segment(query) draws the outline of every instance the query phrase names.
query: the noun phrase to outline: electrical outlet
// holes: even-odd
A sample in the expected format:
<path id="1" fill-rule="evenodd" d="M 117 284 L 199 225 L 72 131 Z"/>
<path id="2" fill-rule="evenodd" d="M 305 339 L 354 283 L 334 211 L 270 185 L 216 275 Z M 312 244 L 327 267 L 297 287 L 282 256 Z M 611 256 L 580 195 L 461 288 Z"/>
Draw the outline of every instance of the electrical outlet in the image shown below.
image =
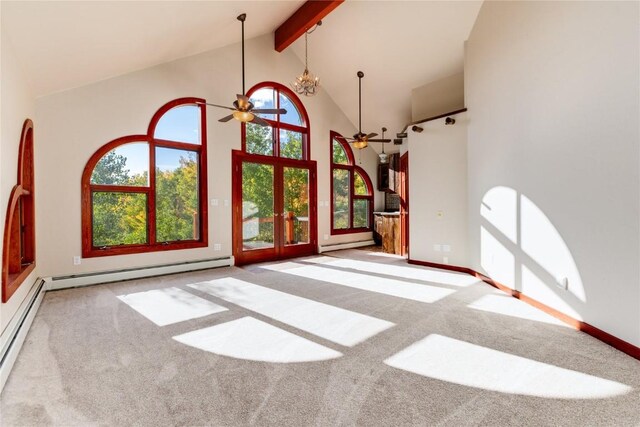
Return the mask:
<path id="1" fill-rule="evenodd" d="M 324 234 L 324 240 L 328 240 L 329 239 L 329 235 L 328 234 Z"/>
<path id="2" fill-rule="evenodd" d="M 451 252 L 451 246 L 449 245 L 442 245 L 442 251 L 445 252 Z"/>
<path id="3" fill-rule="evenodd" d="M 226 199 L 224 201 L 224 206 L 227 207 L 229 206 L 229 201 L 230 200 Z"/>
<path id="4" fill-rule="evenodd" d="M 443 263 L 445 264 L 449 264 L 449 262 L 448 257 L 443 257 Z"/>
<path id="5" fill-rule="evenodd" d="M 568 278 L 566 277 L 560 277 L 556 279 L 556 285 L 562 289 L 564 290 L 568 290 L 569 283 L 568 282 Z"/>
<path id="6" fill-rule="evenodd" d="M 219 204 L 219 200 L 217 199 L 211 199 L 210 204 L 211 202 L 211 206 L 218 206 Z"/>
<path id="7" fill-rule="evenodd" d="M 80 265 L 81 263 L 81 257 L 79 256 L 74 256 L 73 259 L 73 265 Z"/>
<path id="8" fill-rule="evenodd" d="M 440 244 L 434 244 L 433 247 L 434 251 L 439 252 L 443 251 L 442 250 L 442 248 Z"/>
<path id="9" fill-rule="evenodd" d="M 214 251 L 221 251 L 221 244 L 217 243 L 215 243 L 214 246 Z"/>

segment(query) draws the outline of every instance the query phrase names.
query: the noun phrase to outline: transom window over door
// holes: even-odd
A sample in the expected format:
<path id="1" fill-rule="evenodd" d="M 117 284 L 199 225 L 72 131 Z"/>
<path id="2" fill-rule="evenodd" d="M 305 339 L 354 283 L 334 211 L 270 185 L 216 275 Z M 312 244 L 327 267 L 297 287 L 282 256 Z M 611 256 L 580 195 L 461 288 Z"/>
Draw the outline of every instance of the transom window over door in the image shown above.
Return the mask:
<path id="1" fill-rule="evenodd" d="M 199 247 L 207 246 L 206 135 L 206 112 L 200 98 L 182 98 L 167 103 L 157 111 L 150 122 L 147 135 L 132 135 L 119 138 L 104 145 L 88 161 L 82 177 L 82 214 L 83 257 L 91 257 Z"/>
<path id="2" fill-rule="evenodd" d="M 286 87 L 274 82 L 263 82 L 253 87 L 247 94 L 256 108 L 283 108 L 287 110 L 287 114 L 260 115 L 272 126 L 268 127 L 250 123 L 243 124 L 243 151 L 249 154 L 253 154 L 286 158 L 298 160 L 310 160 L 309 139 L 309 121 L 306 111 L 300 102 Z"/>
<path id="3" fill-rule="evenodd" d="M 373 186 L 367 173 L 360 167 L 355 164 L 354 155 L 347 141 L 340 134 L 331 131 L 331 188 L 332 192 L 331 205 L 331 234 L 341 234 L 371 231 L 373 204 Z"/>

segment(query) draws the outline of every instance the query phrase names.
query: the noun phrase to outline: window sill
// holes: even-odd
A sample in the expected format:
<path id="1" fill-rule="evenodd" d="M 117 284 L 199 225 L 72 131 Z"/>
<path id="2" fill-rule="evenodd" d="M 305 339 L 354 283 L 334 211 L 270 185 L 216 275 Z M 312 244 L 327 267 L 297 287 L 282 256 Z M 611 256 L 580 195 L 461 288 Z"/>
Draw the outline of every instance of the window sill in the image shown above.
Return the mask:
<path id="1" fill-rule="evenodd" d="M 331 235 L 336 235 L 353 234 L 369 232 L 373 232 L 373 228 L 351 228 L 349 229 L 332 229 L 331 231 Z"/>
<path id="2" fill-rule="evenodd" d="M 139 245 L 115 246 L 104 249 L 101 249 L 93 247 L 88 250 L 83 249 L 82 258 L 91 258 L 109 256 L 122 255 L 137 254 L 153 252 L 188 249 L 197 248 L 208 247 L 207 241 L 186 241 L 184 242 L 176 242 L 168 244 Z"/>

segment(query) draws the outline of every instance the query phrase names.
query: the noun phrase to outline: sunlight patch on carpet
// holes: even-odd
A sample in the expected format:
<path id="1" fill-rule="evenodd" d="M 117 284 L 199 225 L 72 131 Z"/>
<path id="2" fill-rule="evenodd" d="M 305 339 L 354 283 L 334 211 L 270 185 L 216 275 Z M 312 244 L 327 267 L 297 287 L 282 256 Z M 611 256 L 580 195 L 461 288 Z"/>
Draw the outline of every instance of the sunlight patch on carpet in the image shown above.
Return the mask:
<path id="1" fill-rule="evenodd" d="M 176 336 L 173 339 L 186 345 L 219 355 L 246 360 L 276 363 L 295 363 L 328 360 L 342 357 L 341 353 L 249 316 L 235 320 Z"/>
<path id="2" fill-rule="evenodd" d="M 265 316 L 341 345 L 348 346 L 353 346 L 393 326 L 393 323 L 366 315 L 272 289 L 234 278 L 224 278 L 201 283 L 188 285 L 189 287 L 219 298 Z"/>
<path id="3" fill-rule="evenodd" d="M 273 269 L 279 272 L 339 285 L 420 302 L 433 303 L 455 292 L 455 290 L 424 284 L 412 283 L 371 275 L 337 270 L 319 266 L 307 266 L 293 262 L 286 262 L 273 267 L 269 266 L 262 266 L 266 269 Z"/>
<path id="4" fill-rule="evenodd" d="M 628 393 L 634 390 L 625 384 L 507 353 L 459 340 L 435 334 L 431 334 L 387 359 L 384 363 L 393 367 L 427 377 L 471 387 L 511 394 L 560 399 L 590 399 L 607 398 Z"/>
<path id="5" fill-rule="evenodd" d="M 225 311 L 228 309 L 211 302 L 178 288 L 172 287 L 163 289 L 153 290 L 117 296 L 119 299 L 133 309 L 157 325 L 162 326 L 189 320 Z"/>

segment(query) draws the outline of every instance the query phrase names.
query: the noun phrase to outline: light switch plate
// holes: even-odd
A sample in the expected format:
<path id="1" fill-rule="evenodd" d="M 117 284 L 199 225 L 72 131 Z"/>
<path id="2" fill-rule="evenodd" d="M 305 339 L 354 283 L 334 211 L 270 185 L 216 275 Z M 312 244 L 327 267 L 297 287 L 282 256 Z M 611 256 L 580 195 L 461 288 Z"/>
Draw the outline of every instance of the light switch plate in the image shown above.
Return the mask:
<path id="1" fill-rule="evenodd" d="M 80 265 L 81 263 L 81 257 L 79 256 L 74 256 L 73 259 L 73 265 Z"/>
<path id="2" fill-rule="evenodd" d="M 217 199 L 211 199 L 210 204 L 213 206 L 218 206 L 219 204 L 219 200 Z"/>
<path id="3" fill-rule="evenodd" d="M 451 246 L 449 245 L 442 245 L 442 251 L 445 252 L 451 252 Z"/>
<path id="4" fill-rule="evenodd" d="M 433 247 L 434 251 L 439 252 L 443 249 L 442 248 L 440 244 L 434 244 Z"/>
<path id="5" fill-rule="evenodd" d="M 214 251 L 221 251 L 221 244 L 217 243 L 215 244 L 214 245 Z"/>

